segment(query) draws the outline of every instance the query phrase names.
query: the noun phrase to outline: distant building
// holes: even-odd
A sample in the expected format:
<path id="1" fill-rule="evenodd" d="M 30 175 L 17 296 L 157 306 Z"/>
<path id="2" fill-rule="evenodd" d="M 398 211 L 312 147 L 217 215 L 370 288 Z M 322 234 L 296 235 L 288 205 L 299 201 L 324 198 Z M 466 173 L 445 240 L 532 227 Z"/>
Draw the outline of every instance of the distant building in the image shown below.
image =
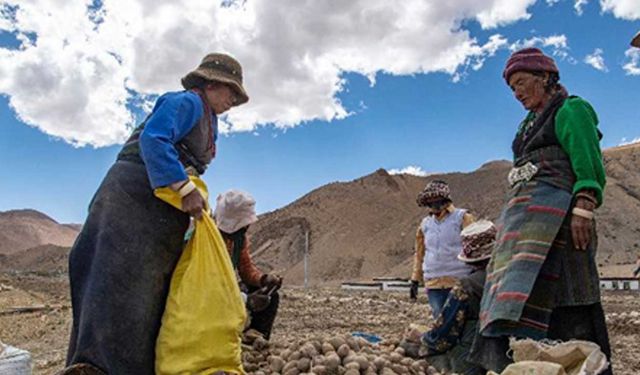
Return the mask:
<path id="1" fill-rule="evenodd" d="M 640 280 L 634 278 L 614 277 L 601 277 L 600 280 L 600 285 L 601 289 L 606 290 L 623 290 L 640 291 Z"/>

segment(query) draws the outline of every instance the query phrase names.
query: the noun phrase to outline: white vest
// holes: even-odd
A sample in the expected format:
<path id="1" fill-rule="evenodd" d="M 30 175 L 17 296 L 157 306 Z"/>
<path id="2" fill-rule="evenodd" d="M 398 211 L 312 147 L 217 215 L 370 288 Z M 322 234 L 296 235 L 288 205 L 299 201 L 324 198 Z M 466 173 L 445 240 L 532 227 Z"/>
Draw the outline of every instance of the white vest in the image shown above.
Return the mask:
<path id="1" fill-rule="evenodd" d="M 457 258 L 462 249 L 462 243 L 460 233 L 462 229 L 462 221 L 466 210 L 456 208 L 453 212 L 448 214 L 441 222 L 431 215 L 422 220 L 421 226 L 424 236 L 424 243 L 426 249 L 423 264 L 423 272 L 425 280 L 446 276 L 461 278 L 470 274 L 473 268 Z"/>

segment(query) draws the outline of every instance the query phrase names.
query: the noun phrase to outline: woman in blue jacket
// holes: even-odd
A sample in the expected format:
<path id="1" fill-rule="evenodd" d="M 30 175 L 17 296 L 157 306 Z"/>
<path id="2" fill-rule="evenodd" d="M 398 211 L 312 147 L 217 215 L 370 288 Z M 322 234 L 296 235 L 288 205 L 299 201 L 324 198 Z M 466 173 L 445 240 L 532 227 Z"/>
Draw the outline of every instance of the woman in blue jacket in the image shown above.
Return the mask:
<path id="1" fill-rule="evenodd" d="M 166 93 L 159 97 L 152 112 L 133 133 L 117 157 L 91 202 L 87 219 L 70 253 L 69 266 L 73 320 L 65 374 L 154 374 L 155 346 L 172 273 L 181 253 L 184 235 L 191 217 L 200 218 L 206 203 L 187 175 L 202 174 L 216 154 L 217 116 L 249 100 L 242 83 L 242 68 L 235 59 L 225 54 L 214 53 L 206 56 L 198 67 L 182 79 L 183 91 Z M 152 192 L 158 187 L 170 187 L 182 197 L 183 212 L 156 198 Z"/>

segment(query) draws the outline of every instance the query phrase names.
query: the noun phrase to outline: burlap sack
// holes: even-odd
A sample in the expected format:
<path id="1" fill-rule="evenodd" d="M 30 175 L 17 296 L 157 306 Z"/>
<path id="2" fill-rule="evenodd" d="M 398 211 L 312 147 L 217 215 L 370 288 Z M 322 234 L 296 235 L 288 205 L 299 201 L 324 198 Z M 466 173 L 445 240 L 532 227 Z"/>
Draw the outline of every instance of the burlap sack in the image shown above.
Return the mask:
<path id="1" fill-rule="evenodd" d="M 609 367 L 606 357 L 597 344 L 587 341 L 573 340 L 566 342 L 541 342 L 529 339 L 518 340 L 512 338 L 510 341 L 510 346 L 513 352 L 513 359 L 516 364 L 526 361 L 535 361 L 541 363 L 554 363 L 562 366 L 563 372 L 539 372 L 539 374 L 568 375 L 596 375 L 601 373 Z M 547 367 L 540 365 L 541 370 L 550 371 L 554 371 L 551 367 Z M 501 374 L 517 374 L 517 372 L 506 373 L 510 366 Z"/>
<path id="2" fill-rule="evenodd" d="M 556 363 L 540 361 L 523 361 L 509 365 L 500 375 L 567 375 L 562 365 Z"/>

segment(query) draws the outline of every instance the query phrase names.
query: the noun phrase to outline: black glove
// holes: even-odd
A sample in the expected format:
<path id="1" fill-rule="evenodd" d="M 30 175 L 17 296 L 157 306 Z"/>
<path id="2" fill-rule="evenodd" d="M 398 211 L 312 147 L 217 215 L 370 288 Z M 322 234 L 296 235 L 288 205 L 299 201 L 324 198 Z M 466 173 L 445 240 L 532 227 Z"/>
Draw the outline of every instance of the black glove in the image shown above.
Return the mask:
<path id="1" fill-rule="evenodd" d="M 417 300 L 419 286 L 419 282 L 414 280 L 411 281 L 410 294 L 410 299 L 414 301 Z"/>
<path id="2" fill-rule="evenodd" d="M 267 288 L 265 289 L 269 290 L 273 289 L 274 291 L 280 289 L 283 279 L 278 275 L 270 274 L 266 274 L 264 275 L 263 275 L 260 281 L 261 286 Z"/>
<path id="3" fill-rule="evenodd" d="M 246 304 L 248 309 L 253 312 L 259 312 L 265 309 L 269 306 L 270 302 L 270 296 L 261 293 L 258 291 L 248 295 Z"/>

